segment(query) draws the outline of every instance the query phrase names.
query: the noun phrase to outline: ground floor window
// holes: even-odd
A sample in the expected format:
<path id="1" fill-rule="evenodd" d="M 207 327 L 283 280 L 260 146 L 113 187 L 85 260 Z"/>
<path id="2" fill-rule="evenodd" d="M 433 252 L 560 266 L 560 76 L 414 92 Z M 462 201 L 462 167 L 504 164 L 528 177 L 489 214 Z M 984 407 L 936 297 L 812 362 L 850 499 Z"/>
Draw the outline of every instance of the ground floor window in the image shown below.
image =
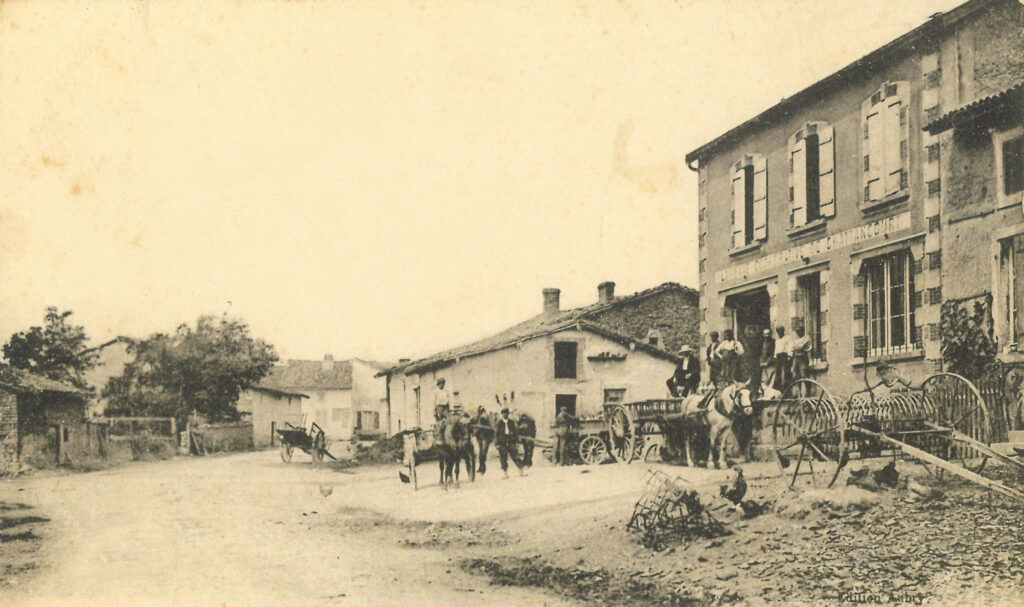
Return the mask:
<path id="1" fill-rule="evenodd" d="M 604 404 L 607 405 L 621 404 L 624 400 L 626 389 L 616 388 L 618 389 L 604 389 Z"/>
<path id="2" fill-rule="evenodd" d="M 914 322 L 911 301 L 913 290 L 912 262 L 908 251 L 900 251 L 864 261 L 862 270 L 866 276 L 868 315 L 868 334 L 869 354 L 876 355 L 895 354 L 912 350 L 914 346 L 912 335 Z"/>
<path id="3" fill-rule="evenodd" d="M 357 411 L 356 429 L 361 430 L 375 430 L 379 429 L 379 413 L 372 411 Z"/>
<path id="4" fill-rule="evenodd" d="M 997 291 L 1000 307 L 998 334 L 1002 337 L 1000 349 L 1005 352 L 1024 351 L 1024 266 L 1024 234 L 1000 240 L 999 273 Z"/>
<path id="5" fill-rule="evenodd" d="M 570 415 L 576 415 L 577 401 L 577 396 L 574 394 L 558 394 L 555 398 L 556 402 L 555 411 L 555 415 L 564 407 L 567 409 Z"/>
<path id="6" fill-rule="evenodd" d="M 819 272 L 814 272 L 796 277 L 796 288 L 794 292 L 794 300 L 796 316 L 792 321 L 791 330 L 795 333 L 797 327 L 802 327 L 811 345 L 811 360 L 822 361 L 826 359 L 821 337 L 823 320 L 821 305 L 822 287 Z"/>

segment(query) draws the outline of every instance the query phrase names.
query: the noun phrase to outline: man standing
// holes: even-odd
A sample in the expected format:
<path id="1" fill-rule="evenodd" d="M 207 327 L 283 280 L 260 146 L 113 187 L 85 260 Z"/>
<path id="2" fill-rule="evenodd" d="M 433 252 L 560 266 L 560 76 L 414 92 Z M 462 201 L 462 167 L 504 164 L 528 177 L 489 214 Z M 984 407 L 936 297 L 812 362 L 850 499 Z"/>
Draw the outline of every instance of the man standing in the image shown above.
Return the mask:
<path id="1" fill-rule="evenodd" d="M 700 384 L 700 372 L 699 363 L 692 347 L 685 344 L 679 349 L 679 356 L 683 359 L 676 367 L 673 375 L 666 382 L 670 394 L 673 398 L 684 397 L 695 392 Z"/>
<path id="2" fill-rule="evenodd" d="M 554 432 L 556 438 L 555 455 L 555 463 L 563 466 L 568 465 L 567 457 L 568 445 L 571 432 L 571 428 L 574 423 L 576 418 L 570 414 L 567 407 L 563 406 L 560 409 L 556 417 Z"/>
<path id="3" fill-rule="evenodd" d="M 490 417 L 483 406 L 480 406 L 475 417 L 470 421 L 472 434 L 476 437 L 478 448 L 479 461 L 478 474 L 484 474 L 486 471 L 486 461 L 489 448 L 491 443 L 494 439 L 494 428 Z"/>
<path id="4" fill-rule="evenodd" d="M 789 385 L 790 381 L 792 343 L 783 326 L 779 325 L 776 329 L 777 336 L 775 340 L 774 349 L 774 361 L 776 389 L 783 390 Z"/>
<path id="5" fill-rule="evenodd" d="M 744 358 L 746 370 L 746 376 L 748 379 L 748 385 L 753 392 L 759 393 L 762 380 L 762 374 L 761 361 L 763 344 L 760 333 L 755 325 L 749 325 L 745 327 L 743 340 L 745 344 L 746 354 Z"/>
<path id="6" fill-rule="evenodd" d="M 503 478 L 508 479 L 508 460 L 510 457 L 522 476 L 522 467 L 519 461 L 517 452 L 518 444 L 518 436 L 515 422 L 509 418 L 509 409 L 505 406 L 501 411 L 501 419 L 498 421 L 496 431 L 496 443 L 499 455 L 501 468 L 503 472 Z"/>
<path id="7" fill-rule="evenodd" d="M 770 328 L 765 328 L 763 332 L 761 356 L 759 362 L 764 368 L 767 376 L 762 379 L 765 386 L 775 388 L 775 375 L 773 365 L 775 343 Z"/>
<path id="8" fill-rule="evenodd" d="M 811 346 L 809 337 L 805 335 L 804 326 L 798 325 L 794 329 L 796 335 L 791 339 L 792 361 L 792 377 L 794 381 L 808 377 L 810 362 L 809 364 Z"/>
<path id="9" fill-rule="evenodd" d="M 741 343 L 735 340 L 732 330 L 727 329 L 723 331 L 723 339 L 718 345 L 715 351 L 715 355 L 721 362 L 721 371 L 723 380 L 728 383 L 733 383 L 739 381 L 740 373 L 740 359 L 744 354 L 744 349 Z"/>
<path id="10" fill-rule="evenodd" d="M 532 458 L 535 444 L 536 434 L 536 424 L 534 419 L 528 414 L 524 412 L 519 415 L 517 422 L 517 429 L 519 437 L 523 450 L 523 454 L 522 465 L 527 469 L 532 468 Z"/>
<path id="11" fill-rule="evenodd" d="M 719 342 L 719 333 L 713 330 L 710 334 L 710 343 L 706 349 L 706 359 L 709 369 L 709 377 L 712 384 L 717 386 L 721 376 L 721 361 L 715 355 Z"/>

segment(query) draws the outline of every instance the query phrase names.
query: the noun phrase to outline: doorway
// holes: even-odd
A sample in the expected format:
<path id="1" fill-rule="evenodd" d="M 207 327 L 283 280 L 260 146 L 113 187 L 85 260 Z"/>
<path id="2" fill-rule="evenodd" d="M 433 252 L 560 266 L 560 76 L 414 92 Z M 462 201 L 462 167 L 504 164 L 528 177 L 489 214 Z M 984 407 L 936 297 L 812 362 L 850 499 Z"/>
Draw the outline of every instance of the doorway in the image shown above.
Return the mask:
<path id="1" fill-rule="evenodd" d="M 577 395 L 573 394 L 557 394 L 555 397 L 555 415 L 564 407 L 568 410 L 569 414 L 574 416 L 576 415 Z"/>

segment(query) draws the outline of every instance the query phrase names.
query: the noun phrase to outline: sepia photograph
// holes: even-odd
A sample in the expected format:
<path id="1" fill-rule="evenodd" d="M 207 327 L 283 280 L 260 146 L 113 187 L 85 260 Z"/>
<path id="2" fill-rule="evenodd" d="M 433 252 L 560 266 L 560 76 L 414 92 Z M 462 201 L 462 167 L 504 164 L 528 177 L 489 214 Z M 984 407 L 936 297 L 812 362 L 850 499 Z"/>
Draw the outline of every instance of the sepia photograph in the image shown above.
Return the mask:
<path id="1" fill-rule="evenodd" d="M 0 604 L 19 607 L 608 606 L 1024 606 L 1024 4 L 1021 0 L 195 0 L 0 0 Z"/>

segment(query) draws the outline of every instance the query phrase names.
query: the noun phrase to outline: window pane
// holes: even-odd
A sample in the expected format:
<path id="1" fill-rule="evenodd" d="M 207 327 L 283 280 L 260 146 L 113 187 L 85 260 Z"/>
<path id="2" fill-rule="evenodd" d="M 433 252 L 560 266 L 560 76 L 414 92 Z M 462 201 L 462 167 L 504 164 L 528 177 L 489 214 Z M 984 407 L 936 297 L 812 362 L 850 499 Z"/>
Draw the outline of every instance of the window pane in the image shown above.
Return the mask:
<path id="1" fill-rule="evenodd" d="M 747 165 L 744 169 L 744 244 L 751 243 L 754 239 L 754 177 L 753 179 L 754 169 L 752 165 Z"/>
<path id="2" fill-rule="evenodd" d="M 577 370 L 576 366 L 577 356 L 577 346 L 576 342 L 555 342 L 554 347 L 554 378 L 577 378 Z"/>
<path id="3" fill-rule="evenodd" d="M 808 222 L 818 219 L 820 215 L 819 208 L 820 199 L 819 190 L 820 179 L 819 170 L 819 136 L 816 134 L 806 137 L 806 172 L 805 176 L 806 182 L 806 218 Z"/>
<path id="4" fill-rule="evenodd" d="M 892 333 L 890 342 L 891 346 L 907 346 L 908 339 L 906 323 L 907 303 L 906 280 L 906 257 L 902 254 L 897 254 L 888 258 L 890 286 L 889 294 L 890 298 L 891 329 Z"/>

